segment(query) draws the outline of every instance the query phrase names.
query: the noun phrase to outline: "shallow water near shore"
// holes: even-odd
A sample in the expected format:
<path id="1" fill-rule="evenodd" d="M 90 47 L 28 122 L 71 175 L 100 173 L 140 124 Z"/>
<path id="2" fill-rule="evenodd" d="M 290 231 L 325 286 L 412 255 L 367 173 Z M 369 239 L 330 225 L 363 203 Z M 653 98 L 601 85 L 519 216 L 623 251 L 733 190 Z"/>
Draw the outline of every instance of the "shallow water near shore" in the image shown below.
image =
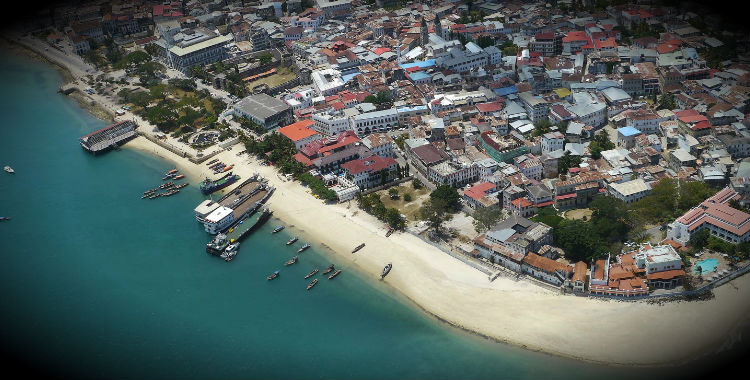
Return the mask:
<path id="1" fill-rule="evenodd" d="M 192 210 L 203 198 L 195 183 L 170 198 L 140 199 L 143 191 L 161 183 L 161 177 L 173 164 L 141 152 L 123 149 L 98 156 L 89 155 L 79 146 L 76 138 L 106 125 L 78 108 L 73 100 L 55 92 L 62 79 L 57 71 L 38 62 L 1 51 L 0 56 L 0 111 L 4 116 L 0 146 L 0 166 L 11 165 L 17 174 L 0 173 L 0 215 L 13 217 L 9 222 L 0 222 L 0 242 L 4 260 L 0 270 L 2 323 L 0 329 L 4 349 L 54 373 L 78 377 L 177 378 L 510 378 L 678 377 L 701 370 L 716 360 L 711 356 L 685 365 L 653 368 L 608 367 L 539 353 L 477 337 L 436 321 L 376 282 L 364 280 L 344 266 L 342 274 L 331 281 L 318 274 L 319 284 L 307 292 L 304 276 L 314 268 L 327 268 L 330 259 L 318 243 L 300 255 L 299 262 L 287 268 L 282 264 L 297 253 L 284 244 L 296 231 L 290 227 L 275 235 L 270 231 L 281 222 L 272 219 L 242 243 L 238 257 L 229 264 L 205 253 L 204 246 L 209 237 L 193 217 Z M 264 278 L 277 269 L 281 277 L 269 282 Z"/>

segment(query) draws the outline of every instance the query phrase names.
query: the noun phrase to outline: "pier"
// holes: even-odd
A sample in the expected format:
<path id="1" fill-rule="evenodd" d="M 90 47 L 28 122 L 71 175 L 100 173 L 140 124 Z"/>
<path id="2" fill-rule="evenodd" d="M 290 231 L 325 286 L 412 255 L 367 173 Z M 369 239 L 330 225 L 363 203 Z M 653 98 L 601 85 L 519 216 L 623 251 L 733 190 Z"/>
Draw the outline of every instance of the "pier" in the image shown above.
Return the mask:
<path id="1" fill-rule="evenodd" d="M 135 122 L 130 120 L 126 120 L 101 129 L 84 136 L 79 139 L 81 146 L 89 152 L 94 154 L 102 152 L 118 146 L 123 143 L 133 138 L 137 135 L 137 126 Z"/>
<path id="2" fill-rule="evenodd" d="M 196 219 L 203 224 L 205 218 L 213 211 L 222 206 L 234 209 L 238 207 L 243 198 L 253 194 L 262 182 L 266 181 L 256 174 L 243 182 L 234 189 L 228 192 L 216 201 L 210 199 L 202 202 L 194 209 Z"/>

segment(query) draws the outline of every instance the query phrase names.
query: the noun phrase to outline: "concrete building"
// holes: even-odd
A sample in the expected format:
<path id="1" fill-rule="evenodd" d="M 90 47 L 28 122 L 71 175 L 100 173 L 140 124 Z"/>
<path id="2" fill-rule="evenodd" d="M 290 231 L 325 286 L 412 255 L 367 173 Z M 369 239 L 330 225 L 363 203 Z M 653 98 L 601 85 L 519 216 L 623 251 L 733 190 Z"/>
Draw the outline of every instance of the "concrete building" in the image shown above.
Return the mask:
<path id="1" fill-rule="evenodd" d="M 351 118 L 351 128 L 359 136 L 366 135 L 375 132 L 386 132 L 398 126 L 399 119 L 396 109 L 387 109 L 385 110 L 369 112 L 356 115 Z"/>
<path id="2" fill-rule="evenodd" d="M 637 179 L 620 183 L 609 183 L 609 194 L 615 198 L 620 200 L 627 204 L 633 203 L 650 194 L 651 189 L 642 178 Z"/>
<path id="3" fill-rule="evenodd" d="M 246 116 L 252 121 L 262 126 L 267 129 L 271 129 L 280 126 L 291 124 L 294 120 L 292 109 L 286 102 L 272 97 L 266 94 L 262 93 L 261 94 L 251 95 L 244 98 L 239 102 L 234 105 L 234 116 L 239 117 Z"/>

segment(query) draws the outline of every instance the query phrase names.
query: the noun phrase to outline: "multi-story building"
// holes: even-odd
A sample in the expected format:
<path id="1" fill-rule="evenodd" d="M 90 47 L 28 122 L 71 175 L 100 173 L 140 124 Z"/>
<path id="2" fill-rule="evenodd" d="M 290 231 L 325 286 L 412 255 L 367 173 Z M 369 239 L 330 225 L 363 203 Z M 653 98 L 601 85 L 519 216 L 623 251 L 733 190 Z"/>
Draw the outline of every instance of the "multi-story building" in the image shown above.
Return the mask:
<path id="1" fill-rule="evenodd" d="M 366 189 L 375 187 L 391 181 L 398 177 L 398 165 L 394 159 L 390 157 L 382 157 L 374 155 L 368 157 L 352 160 L 340 165 L 346 174 L 346 177 L 352 181 L 362 189 Z"/>
<path id="2" fill-rule="evenodd" d="M 388 109 L 384 110 L 362 113 L 351 117 L 351 129 L 356 132 L 358 136 L 366 135 L 375 132 L 386 132 L 398 126 L 399 119 L 396 109 Z"/>
<path id="3" fill-rule="evenodd" d="M 214 63 L 226 59 L 228 50 L 227 45 L 233 38 L 229 35 L 217 35 L 208 30 L 195 30 L 184 30 L 172 36 L 168 34 L 156 41 L 156 44 L 162 48 L 162 53 L 166 58 L 165 60 L 171 68 L 187 74 L 192 66 L 201 66 Z"/>
<path id="4" fill-rule="evenodd" d="M 615 198 L 620 200 L 627 204 L 635 202 L 650 194 L 651 193 L 651 189 L 642 178 L 637 179 L 620 183 L 609 183 L 609 194 Z"/>
<path id="5" fill-rule="evenodd" d="M 272 97 L 264 93 L 252 95 L 246 97 L 234 105 L 233 109 L 235 117 L 240 117 L 244 116 L 267 129 L 271 129 L 280 126 L 291 124 L 294 120 L 292 109 L 286 102 Z"/>
<path id="6" fill-rule="evenodd" d="M 306 119 L 286 126 L 279 129 L 279 133 L 287 138 L 295 144 L 295 148 L 298 149 L 307 144 L 320 138 L 322 136 L 310 128 L 314 123 L 311 119 Z"/>
<path id="7" fill-rule="evenodd" d="M 538 53 L 546 57 L 557 56 L 563 53 L 563 38 L 561 34 L 550 32 L 546 33 L 542 33 L 536 34 L 533 40 L 529 42 L 528 48 L 531 52 Z"/>
<path id="8" fill-rule="evenodd" d="M 382 133 L 374 133 L 361 139 L 363 143 L 374 155 L 382 157 L 394 157 L 393 149 L 394 145 L 394 141 L 389 135 Z"/>
<path id="9" fill-rule="evenodd" d="M 740 195 L 730 187 L 726 187 L 694 208 L 689 211 L 669 225 L 668 229 L 667 238 L 674 240 L 683 244 L 687 244 L 693 234 L 703 229 L 708 229 L 712 235 L 734 244 L 742 242 L 750 241 L 750 215 L 728 205 L 729 201 L 739 199 Z"/>
<path id="10" fill-rule="evenodd" d="M 557 131 L 553 131 L 542 135 L 541 142 L 542 154 L 546 154 L 557 150 L 564 149 L 564 142 L 565 136 L 561 132 Z"/>
<path id="11" fill-rule="evenodd" d="M 494 131 L 489 131 L 480 134 L 480 141 L 485 151 L 485 153 L 498 162 L 505 162 L 509 163 L 512 159 L 523 154 L 529 153 L 530 149 L 528 146 L 511 135 L 503 136 L 498 136 Z"/>
<path id="12" fill-rule="evenodd" d="M 539 121 L 548 117 L 549 108 L 548 107 L 548 103 L 542 98 L 534 95 L 529 92 L 524 92 L 519 95 L 519 99 L 520 99 L 531 121 L 535 123 Z"/>
<path id="13" fill-rule="evenodd" d="M 313 129 L 325 136 L 333 136 L 345 131 L 350 130 L 351 127 L 349 117 L 345 111 L 339 111 L 329 110 L 331 111 L 320 113 L 316 113 L 312 115 L 312 119 L 314 122 Z"/>

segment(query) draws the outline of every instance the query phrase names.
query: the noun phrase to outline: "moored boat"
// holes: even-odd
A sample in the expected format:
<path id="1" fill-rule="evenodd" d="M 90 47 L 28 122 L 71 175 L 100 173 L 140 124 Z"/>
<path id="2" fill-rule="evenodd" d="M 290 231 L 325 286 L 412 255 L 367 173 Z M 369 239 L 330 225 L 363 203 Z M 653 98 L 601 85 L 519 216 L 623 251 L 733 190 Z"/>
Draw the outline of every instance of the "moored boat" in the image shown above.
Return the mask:
<path id="1" fill-rule="evenodd" d="M 381 279 L 382 279 L 389 273 L 392 268 L 392 263 L 388 263 L 384 268 L 381 274 Z"/>
<path id="2" fill-rule="evenodd" d="M 224 188 L 230 185 L 240 179 L 240 175 L 233 175 L 231 171 L 217 180 L 213 181 L 208 178 L 201 182 L 200 186 L 201 192 L 205 195 L 207 195 Z"/>
<path id="3" fill-rule="evenodd" d="M 4 221 L 9 220 L 12 218 L 3 216 L 1 218 L 0 216 L 0 221 Z"/>
<path id="4" fill-rule="evenodd" d="M 176 169 L 173 169 L 167 172 L 167 175 L 174 174 L 176 174 L 178 171 L 178 169 L 174 168 Z"/>
<path id="5" fill-rule="evenodd" d="M 279 226 L 275 228 L 272 232 L 272 233 L 276 233 L 279 232 L 284 229 L 284 226 Z"/>
<path id="6" fill-rule="evenodd" d="M 288 266 L 296 263 L 298 259 L 298 256 L 294 256 L 294 257 L 286 262 L 285 265 Z"/>
<path id="7" fill-rule="evenodd" d="M 286 245 L 290 245 L 297 241 L 298 239 L 298 237 L 294 237 L 292 238 L 288 241 L 287 241 Z"/>
<path id="8" fill-rule="evenodd" d="M 15 173 L 14 169 L 12 167 L 8 166 L 4 166 L 4 170 L 9 173 L 11 174 Z"/>
<path id="9" fill-rule="evenodd" d="M 359 245 L 352 250 L 352 253 L 354 253 L 361 249 L 365 246 L 365 243 L 363 243 Z"/>
<path id="10" fill-rule="evenodd" d="M 275 271 L 275 272 L 267 277 L 267 280 L 272 280 L 278 277 L 279 275 L 279 271 Z"/>
<path id="11" fill-rule="evenodd" d="M 309 248 L 310 246 L 311 245 L 306 243 L 305 245 L 304 245 L 300 248 L 299 248 L 297 252 L 299 253 Z"/>
<path id="12" fill-rule="evenodd" d="M 319 270 L 319 269 L 315 268 L 317 269 L 315 269 L 305 276 L 305 279 L 307 279 L 311 277 L 316 274 Z"/>
<path id="13" fill-rule="evenodd" d="M 179 174 L 173 177 L 175 178 L 172 178 L 176 180 L 181 179 L 185 177 L 185 175 L 181 174 Z"/>
<path id="14" fill-rule="evenodd" d="M 309 290 L 314 286 L 317 284 L 318 280 L 319 279 L 315 279 L 307 286 L 307 290 Z"/>
<path id="15" fill-rule="evenodd" d="M 165 175 L 162 179 L 162 180 L 166 180 L 171 179 L 174 177 L 174 174 L 169 174 Z"/>
<path id="16" fill-rule="evenodd" d="M 327 269 L 322 272 L 323 275 L 328 274 L 330 272 L 335 269 L 334 264 L 331 264 Z"/>
<path id="17" fill-rule="evenodd" d="M 342 272 L 341 271 L 339 268 L 338 270 L 337 270 L 327 278 L 330 280 L 333 279 L 335 277 Z"/>

